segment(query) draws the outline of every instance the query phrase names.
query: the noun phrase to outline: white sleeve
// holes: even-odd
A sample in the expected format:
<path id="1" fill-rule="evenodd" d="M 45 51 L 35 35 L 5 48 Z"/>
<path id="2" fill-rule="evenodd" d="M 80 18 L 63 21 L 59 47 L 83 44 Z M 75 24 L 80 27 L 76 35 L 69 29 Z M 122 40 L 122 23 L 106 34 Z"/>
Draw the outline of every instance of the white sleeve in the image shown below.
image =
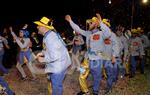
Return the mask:
<path id="1" fill-rule="evenodd" d="M 83 30 L 76 24 L 72 21 L 70 21 L 70 24 L 74 31 L 79 33 L 83 35 L 84 36 L 88 36 L 89 34 L 87 31 Z"/>
<path id="2" fill-rule="evenodd" d="M 106 38 L 110 37 L 111 35 L 111 29 L 106 25 L 102 22 L 100 24 L 100 29 L 101 29 L 103 33 L 103 37 Z"/>
<path id="3" fill-rule="evenodd" d="M 23 43 L 18 39 L 16 39 L 16 41 L 20 48 L 24 48 L 29 47 L 30 39 L 29 38 L 23 41 L 26 41 Z"/>

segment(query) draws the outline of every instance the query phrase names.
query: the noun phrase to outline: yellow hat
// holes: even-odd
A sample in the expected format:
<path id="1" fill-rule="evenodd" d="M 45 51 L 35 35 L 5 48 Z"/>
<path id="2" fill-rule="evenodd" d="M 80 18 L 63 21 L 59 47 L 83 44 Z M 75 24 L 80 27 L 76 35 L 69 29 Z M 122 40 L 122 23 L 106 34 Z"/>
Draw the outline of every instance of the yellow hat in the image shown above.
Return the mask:
<path id="1" fill-rule="evenodd" d="M 101 21 L 109 27 L 111 26 L 110 23 L 109 19 L 104 19 Z"/>
<path id="2" fill-rule="evenodd" d="M 137 30 L 137 32 L 141 32 L 142 29 L 140 28 L 142 27 L 138 27 Z"/>
<path id="3" fill-rule="evenodd" d="M 141 27 L 138 27 L 137 30 L 141 30 Z"/>
<path id="4" fill-rule="evenodd" d="M 87 18 L 86 23 L 94 22 L 98 21 L 98 18 L 96 17 L 92 17 L 92 19 L 88 19 Z"/>
<path id="5" fill-rule="evenodd" d="M 141 29 L 141 27 L 138 27 L 137 30 L 138 33 L 143 33 L 144 31 L 145 30 Z"/>
<path id="6" fill-rule="evenodd" d="M 93 22 L 90 20 L 92 19 L 87 19 L 86 22 L 87 23 Z"/>
<path id="7" fill-rule="evenodd" d="M 133 29 L 132 28 L 131 33 L 138 33 L 137 29 Z"/>
<path id="8" fill-rule="evenodd" d="M 92 17 L 91 21 L 94 22 L 98 21 L 98 18 L 96 17 Z"/>
<path id="9" fill-rule="evenodd" d="M 52 25 L 52 20 L 47 18 L 48 17 L 42 17 L 40 21 L 35 21 L 34 23 L 40 26 L 42 26 L 46 27 L 51 30 L 55 29 L 54 28 Z M 51 25 L 47 25 L 50 23 L 51 21 Z"/>

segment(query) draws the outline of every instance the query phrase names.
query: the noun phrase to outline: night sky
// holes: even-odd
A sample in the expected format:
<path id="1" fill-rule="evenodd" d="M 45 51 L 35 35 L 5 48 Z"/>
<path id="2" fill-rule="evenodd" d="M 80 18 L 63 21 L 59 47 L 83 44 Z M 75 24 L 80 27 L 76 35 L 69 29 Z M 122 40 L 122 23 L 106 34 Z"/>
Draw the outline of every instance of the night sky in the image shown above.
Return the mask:
<path id="1" fill-rule="evenodd" d="M 38 20 L 43 16 L 46 16 L 54 19 L 54 24 L 57 29 L 62 29 L 62 31 L 64 31 L 66 26 L 66 20 L 65 22 L 64 17 L 66 14 L 70 14 L 72 16 L 73 20 L 77 21 L 79 18 L 84 25 L 87 18 L 90 18 L 95 15 L 96 12 L 99 12 L 102 16 L 103 18 L 107 18 L 111 20 L 111 24 L 115 27 L 116 25 L 120 24 L 129 28 L 130 28 L 131 18 L 131 10 L 132 0 L 111 0 L 112 4 L 111 5 L 107 2 L 110 0 L 48 0 L 40 0 L 40 2 L 36 0 L 32 2 L 28 0 L 20 0 L 19 2 L 14 0 L 9 1 L 5 0 L 5 2 L 1 3 L 0 6 L 0 13 L 1 11 L 0 18 L 0 27 L 12 25 L 14 26 L 18 26 L 18 27 L 24 24 L 25 23 L 27 23 L 32 26 L 29 28 L 35 28 L 34 24 L 33 26 L 33 21 Z M 135 0 L 134 23 L 134 27 L 141 26 L 145 28 L 146 30 L 150 29 L 150 20 L 149 22 L 150 16 L 150 3 L 146 5 L 142 5 L 141 0 Z"/>

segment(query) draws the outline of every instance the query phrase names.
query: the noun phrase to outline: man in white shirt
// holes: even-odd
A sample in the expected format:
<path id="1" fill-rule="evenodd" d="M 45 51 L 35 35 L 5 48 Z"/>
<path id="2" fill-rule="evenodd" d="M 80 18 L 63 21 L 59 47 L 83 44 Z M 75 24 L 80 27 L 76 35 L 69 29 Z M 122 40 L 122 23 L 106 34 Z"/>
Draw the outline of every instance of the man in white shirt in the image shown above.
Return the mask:
<path id="1" fill-rule="evenodd" d="M 63 81 L 66 74 L 66 71 L 69 66 L 70 66 L 71 62 L 71 60 L 67 49 L 61 37 L 54 31 L 53 32 L 54 28 L 52 25 L 47 25 L 52 21 L 46 17 L 42 17 L 40 21 L 35 21 L 34 23 L 38 25 L 37 27 L 38 31 L 38 33 L 44 36 L 43 39 L 43 50 L 42 52 L 37 54 L 37 58 L 39 62 L 44 62 L 46 63 L 45 72 L 48 76 L 49 84 L 51 83 L 52 87 L 52 95 L 63 95 Z"/>

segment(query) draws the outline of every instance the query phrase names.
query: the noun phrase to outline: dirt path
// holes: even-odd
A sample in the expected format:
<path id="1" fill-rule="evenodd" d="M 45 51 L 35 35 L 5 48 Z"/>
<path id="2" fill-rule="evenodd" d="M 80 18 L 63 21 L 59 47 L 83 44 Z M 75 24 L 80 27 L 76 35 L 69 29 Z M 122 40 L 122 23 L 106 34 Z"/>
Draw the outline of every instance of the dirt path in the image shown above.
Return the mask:
<path id="1" fill-rule="evenodd" d="M 46 75 L 37 75 L 38 79 L 34 81 L 33 81 L 29 79 L 25 81 L 24 81 L 20 79 L 20 75 L 16 68 L 14 66 L 10 71 L 10 73 L 4 77 L 9 84 L 10 86 L 16 94 L 17 95 L 47 95 L 47 84 Z M 132 79 L 126 78 L 122 79 L 120 78 L 117 83 L 118 84 L 114 85 L 113 89 L 111 94 L 107 94 L 110 95 L 150 95 L 150 79 L 148 78 L 150 74 L 150 70 L 149 70 L 143 75 L 142 75 L 138 73 L 136 77 Z M 71 75 L 67 75 L 64 82 L 64 95 L 76 95 L 76 93 L 80 91 L 79 85 L 78 82 L 78 78 L 79 72 L 76 72 Z M 100 95 L 104 95 L 104 90 L 106 83 L 106 81 L 104 80 L 102 80 Z M 92 81 L 91 75 L 88 79 L 89 86 L 91 89 Z M 24 67 L 27 74 L 28 75 L 30 76 L 30 73 L 26 67 Z"/>

